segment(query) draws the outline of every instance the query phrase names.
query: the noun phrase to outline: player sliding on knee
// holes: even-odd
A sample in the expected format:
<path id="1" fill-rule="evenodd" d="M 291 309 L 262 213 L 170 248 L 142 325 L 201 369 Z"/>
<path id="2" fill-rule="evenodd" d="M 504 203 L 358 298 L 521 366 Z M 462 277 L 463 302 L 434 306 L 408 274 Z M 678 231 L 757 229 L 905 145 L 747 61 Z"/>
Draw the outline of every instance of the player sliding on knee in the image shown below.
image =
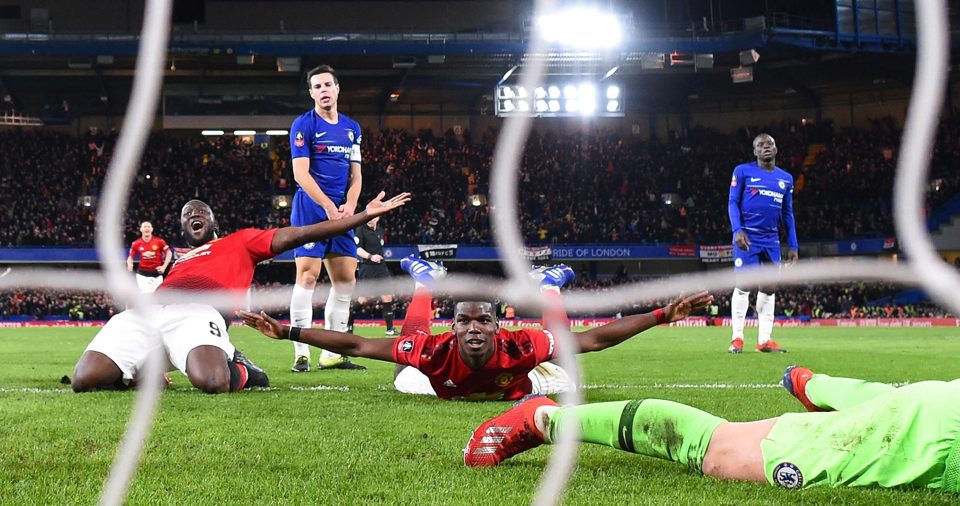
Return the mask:
<path id="1" fill-rule="evenodd" d="M 207 393 L 233 392 L 252 386 L 268 386 L 268 376 L 233 346 L 227 333 L 227 324 L 217 309 L 209 304 L 182 302 L 173 304 L 151 304 L 141 313 L 127 310 L 111 318 L 92 340 L 76 365 L 72 381 L 73 389 L 78 392 L 100 389 L 125 388 L 139 379 L 148 356 L 155 350 L 162 350 L 169 370 L 177 369 L 186 374 L 193 386 Z M 177 259 L 157 293 L 178 291 L 187 299 L 201 291 L 226 291 L 239 303 L 249 288 L 256 264 L 297 246 L 334 236 L 409 202 L 409 194 L 404 193 L 384 202 L 382 191 L 363 212 L 346 218 L 300 227 L 286 227 L 278 229 L 246 229 L 218 238 L 218 226 L 211 208 L 202 201 L 192 200 L 182 208 L 181 227 L 184 241 L 194 249 Z"/>
<path id="2" fill-rule="evenodd" d="M 445 399 L 485 400 L 516 399 L 532 393 L 557 393 L 574 387 L 563 369 L 549 362 L 557 356 L 557 343 L 549 330 L 526 329 L 511 331 L 501 328 L 492 303 L 477 299 L 457 303 L 451 330 L 437 335 L 431 335 L 432 311 L 432 293 L 429 287 L 446 273 L 442 266 L 412 256 L 401 260 L 401 267 L 413 277 L 416 287 L 399 337 L 392 339 L 368 339 L 348 333 L 283 326 L 264 313 L 239 312 L 245 323 L 272 338 L 303 342 L 347 355 L 393 362 L 399 364 L 394 383 L 399 392 L 430 395 Z M 705 292 L 686 297 L 679 297 L 666 306 L 649 313 L 629 316 L 609 324 L 573 334 L 578 353 L 598 351 L 614 346 L 654 326 L 680 320 L 711 302 L 714 298 Z M 569 266 L 561 265 L 533 271 L 545 291 L 555 292 L 575 277 Z"/>

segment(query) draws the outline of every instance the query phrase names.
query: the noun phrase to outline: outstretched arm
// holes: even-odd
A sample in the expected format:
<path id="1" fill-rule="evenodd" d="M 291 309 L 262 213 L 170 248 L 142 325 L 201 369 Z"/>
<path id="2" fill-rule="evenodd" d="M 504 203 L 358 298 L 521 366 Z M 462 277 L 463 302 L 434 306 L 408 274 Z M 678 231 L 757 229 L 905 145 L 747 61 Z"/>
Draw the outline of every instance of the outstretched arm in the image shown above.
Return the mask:
<path id="1" fill-rule="evenodd" d="M 259 331 L 268 337 L 280 340 L 292 340 L 305 343 L 337 353 L 350 356 L 393 362 L 392 352 L 395 339 L 368 339 L 348 333 L 318 329 L 294 329 L 300 334 L 291 336 L 291 327 L 283 325 L 263 312 L 258 314 L 245 311 L 236 312 L 243 320 L 244 324 Z"/>
<path id="2" fill-rule="evenodd" d="M 628 316 L 608 324 L 582 332 L 575 332 L 574 336 L 578 343 L 580 353 L 599 351 L 617 345 L 635 335 L 643 332 L 662 323 L 669 323 L 684 319 L 693 311 L 704 307 L 713 301 L 713 296 L 704 291 L 687 297 L 679 297 L 663 308 L 645 314 Z"/>
<path id="3" fill-rule="evenodd" d="M 271 251 L 275 254 L 301 246 L 306 243 L 315 242 L 344 233 L 376 217 L 403 206 L 410 200 L 410 193 L 402 193 L 383 202 L 384 192 L 380 192 L 377 197 L 368 204 L 365 211 L 346 218 L 325 221 L 312 225 L 297 227 L 285 227 L 276 231 L 271 246 Z"/>

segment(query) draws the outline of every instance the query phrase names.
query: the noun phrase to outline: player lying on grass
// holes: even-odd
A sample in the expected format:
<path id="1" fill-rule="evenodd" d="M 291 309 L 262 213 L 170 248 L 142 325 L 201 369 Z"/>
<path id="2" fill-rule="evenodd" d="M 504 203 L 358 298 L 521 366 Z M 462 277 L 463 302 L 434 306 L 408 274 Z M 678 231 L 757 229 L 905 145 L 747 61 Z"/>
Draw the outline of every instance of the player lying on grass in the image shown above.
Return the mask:
<path id="1" fill-rule="evenodd" d="M 808 368 L 789 366 L 780 382 L 810 413 L 788 413 L 775 418 L 736 424 L 686 405 L 658 399 L 611 402 L 561 407 L 546 397 L 534 397 L 521 402 L 512 409 L 484 423 L 473 433 L 463 453 L 467 466 L 493 466 L 514 455 L 559 438 L 559 432 L 567 421 L 578 424 L 582 441 L 681 463 L 705 475 L 723 479 L 766 483 L 792 489 L 819 486 L 925 487 L 960 493 L 960 382 L 926 381 L 897 388 L 890 385 L 812 373 Z"/>
<path id="2" fill-rule="evenodd" d="M 99 389 L 124 389 L 136 382 L 150 352 L 164 350 L 167 370 L 177 369 L 186 374 L 193 386 L 207 393 L 238 391 L 248 386 L 268 386 L 268 377 L 233 346 L 227 333 L 227 324 L 218 310 L 210 305 L 193 302 L 147 306 L 143 312 L 144 319 L 130 309 L 111 318 L 90 343 L 75 367 L 72 382 L 73 391 L 81 392 Z M 217 223 L 210 207 L 202 201 L 192 199 L 181 210 L 181 232 L 191 251 L 177 259 L 157 292 L 218 290 L 237 293 L 241 300 L 251 283 L 256 264 L 292 248 L 342 233 L 409 202 L 409 194 L 403 193 L 384 202 L 382 191 L 363 212 L 350 217 L 301 227 L 286 227 L 278 229 L 244 229 L 221 238 L 217 238 Z"/>
<path id="3" fill-rule="evenodd" d="M 518 399 L 530 393 L 556 393 L 573 387 L 565 371 L 548 361 L 555 357 L 557 344 L 550 331 L 531 329 L 512 331 L 500 328 L 493 304 L 483 301 L 464 301 L 456 305 L 451 332 L 431 336 L 432 294 L 428 286 L 446 272 L 440 265 L 411 257 L 401 260 L 401 266 L 416 280 L 416 288 L 399 337 L 392 339 L 368 339 L 351 334 L 315 329 L 299 329 L 281 325 L 264 313 L 239 312 L 245 323 L 274 339 L 288 339 L 307 343 L 342 354 L 398 363 L 395 386 L 401 392 L 433 395 L 445 399 L 487 400 L 492 399 Z M 579 353 L 604 350 L 659 324 L 678 321 L 714 300 L 705 291 L 691 296 L 678 298 L 665 307 L 646 314 L 628 316 L 609 324 L 573 334 Z M 541 279 L 541 286 L 551 292 L 573 279 L 575 274 L 568 266 L 537 269 L 534 274 Z"/>

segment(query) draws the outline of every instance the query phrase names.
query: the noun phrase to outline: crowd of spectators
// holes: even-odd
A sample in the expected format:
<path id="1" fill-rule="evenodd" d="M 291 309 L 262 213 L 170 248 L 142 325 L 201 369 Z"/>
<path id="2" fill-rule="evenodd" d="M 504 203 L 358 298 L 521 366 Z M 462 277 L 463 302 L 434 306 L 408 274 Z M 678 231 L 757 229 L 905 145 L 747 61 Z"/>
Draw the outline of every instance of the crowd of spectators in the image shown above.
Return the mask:
<path id="1" fill-rule="evenodd" d="M 730 173 L 736 164 L 753 160 L 751 138 L 763 130 L 775 136 L 779 149 L 778 164 L 795 176 L 794 207 L 800 241 L 893 236 L 891 195 L 901 130 L 891 118 L 884 118 L 863 129 L 835 130 L 828 120 L 816 125 L 787 122 L 762 128 L 750 127 L 729 135 L 698 127 L 657 141 L 609 132 L 532 132 L 527 142 L 520 172 L 520 227 L 527 243 L 725 243 L 731 239 L 726 207 Z M 125 240 L 134 239 L 139 220 L 152 219 L 156 234 L 169 240 L 178 236 L 178 209 L 188 198 L 201 198 L 212 206 L 224 232 L 248 226 L 286 225 L 290 210 L 274 207 L 274 195 L 292 193 L 295 188 L 289 161 L 289 143 L 284 137 L 256 143 L 233 137 L 202 137 L 156 134 L 149 140 L 130 199 Z M 365 136 L 363 203 L 378 191 L 411 191 L 416 197 L 407 207 L 383 220 L 389 242 L 396 244 L 437 243 L 491 243 L 489 187 L 497 131 L 488 130 L 475 138 L 468 131 L 418 132 L 387 130 Z M 116 133 L 92 130 L 79 138 L 45 131 L 7 130 L 0 133 L 0 198 L 4 199 L 5 228 L 0 231 L 0 246 L 91 246 L 96 205 L 116 140 Z M 960 114 L 952 113 L 942 122 L 933 161 L 930 212 L 960 191 L 960 172 L 949 169 L 960 163 Z"/>
<path id="2" fill-rule="evenodd" d="M 71 291 L 47 289 L 0 290 L 0 317 L 4 320 L 25 320 L 66 319 L 80 321 L 104 321 L 123 309 L 114 304 L 108 295 L 102 292 L 90 291 Z"/>
<path id="3" fill-rule="evenodd" d="M 209 203 L 214 210 L 222 230 L 230 231 L 249 226 L 271 227 L 288 224 L 288 216 L 272 207 L 275 179 L 268 146 L 244 142 L 231 137 L 181 137 L 154 135 L 149 140 L 130 196 L 125 224 L 125 240 L 127 244 L 138 236 L 139 221 L 148 220 L 153 222 L 155 234 L 169 240 L 179 236 L 179 209 L 188 199 L 199 198 Z M 6 226 L 0 230 L 0 246 L 54 246 L 89 247 L 93 246 L 96 205 L 117 138 L 115 132 L 105 133 L 92 129 L 79 139 L 48 131 L 0 130 L 0 196 L 6 204 L 2 212 Z"/>

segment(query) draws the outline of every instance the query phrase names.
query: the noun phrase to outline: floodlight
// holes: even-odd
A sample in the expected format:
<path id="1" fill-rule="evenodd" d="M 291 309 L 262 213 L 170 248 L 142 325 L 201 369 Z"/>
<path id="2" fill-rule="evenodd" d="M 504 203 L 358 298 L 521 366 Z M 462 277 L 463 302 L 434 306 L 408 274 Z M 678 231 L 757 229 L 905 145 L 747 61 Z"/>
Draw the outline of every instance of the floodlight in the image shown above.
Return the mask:
<path id="1" fill-rule="evenodd" d="M 517 105 L 517 109 L 521 112 L 528 112 L 530 109 L 530 105 L 528 100 L 519 100 Z"/>
<path id="2" fill-rule="evenodd" d="M 508 99 L 509 100 L 504 100 L 503 103 L 502 110 L 505 112 L 512 112 L 515 108 L 513 101 Z"/>
<path id="3" fill-rule="evenodd" d="M 619 66 L 614 66 L 607 71 L 601 80 L 607 79 L 613 75 L 619 70 Z"/>
<path id="4" fill-rule="evenodd" d="M 619 101 L 617 100 L 610 100 L 607 102 L 607 106 L 606 108 L 607 112 L 614 113 L 612 112 L 617 112 L 619 108 Z"/>
<path id="5" fill-rule="evenodd" d="M 618 99 L 620 95 L 620 90 L 619 86 L 612 85 L 607 87 L 606 98 L 612 100 Z"/>
<path id="6" fill-rule="evenodd" d="M 529 96 L 525 87 L 518 87 L 516 91 L 516 93 L 517 97 L 522 98 L 526 98 Z"/>
<path id="7" fill-rule="evenodd" d="M 203 130 L 202 129 L 201 134 L 205 136 L 215 136 L 224 135 L 225 132 L 222 130 Z"/>
<path id="8" fill-rule="evenodd" d="M 509 99 L 515 97 L 514 90 L 509 86 L 503 86 L 499 88 L 500 92 L 500 98 Z"/>
<path id="9" fill-rule="evenodd" d="M 284 136 L 288 135 L 289 132 L 286 130 L 267 130 L 265 135 L 272 136 Z"/>
<path id="10" fill-rule="evenodd" d="M 611 48 L 617 46 L 623 39 L 623 28 L 615 15 L 592 9 L 582 8 L 574 8 L 539 17 L 534 21 L 541 36 L 548 42 L 581 48 Z"/>
<path id="11" fill-rule="evenodd" d="M 256 134 L 256 130 L 236 130 L 232 133 L 236 136 L 251 136 Z"/>
<path id="12" fill-rule="evenodd" d="M 563 97 L 569 99 L 573 99 L 577 97 L 577 88 L 572 85 L 566 85 L 563 89 Z"/>
<path id="13" fill-rule="evenodd" d="M 560 111 L 560 101 L 558 100 L 550 100 L 549 103 L 549 108 L 550 112 L 554 112 L 555 113 Z"/>
<path id="14" fill-rule="evenodd" d="M 539 113 L 541 112 L 545 112 L 549 110 L 549 106 L 547 101 L 540 99 L 542 100 L 537 100 L 535 104 L 535 111 Z"/>
<path id="15" fill-rule="evenodd" d="M 590 83 L 581 83 L 578 88 L 578 95 L 581 99 L 589 97 L 595 97 L 596 90 L 594 86 Z"/>
<path id="16" fill-rule="evenodd" d="M 592 115 L 596 110 L 596 101 L 592 98 L 585 98 L 581 99 L 580 108 L 580 112 L 584 115 Z"/>
<path id="17" fill-rule="evenodd" d="M 544 87 L 537 87 L 534 92 L 534 95 L 537 100 L 546 98 L 547 94 L 547 93 Z"/>
<path id="18" fill-rule="evenodd" d="M 575 99 L 567 99 L 565 105 L 565 112 L 577 112 L 579 109 L 579 102 Z"/>
<path id="19" fill-rule="evenodd" d="M 558 86 L 552 85 L 547 88 L 549 98 L 553 99 L 557 99 L 560 98 L 560 89 Z"/>

